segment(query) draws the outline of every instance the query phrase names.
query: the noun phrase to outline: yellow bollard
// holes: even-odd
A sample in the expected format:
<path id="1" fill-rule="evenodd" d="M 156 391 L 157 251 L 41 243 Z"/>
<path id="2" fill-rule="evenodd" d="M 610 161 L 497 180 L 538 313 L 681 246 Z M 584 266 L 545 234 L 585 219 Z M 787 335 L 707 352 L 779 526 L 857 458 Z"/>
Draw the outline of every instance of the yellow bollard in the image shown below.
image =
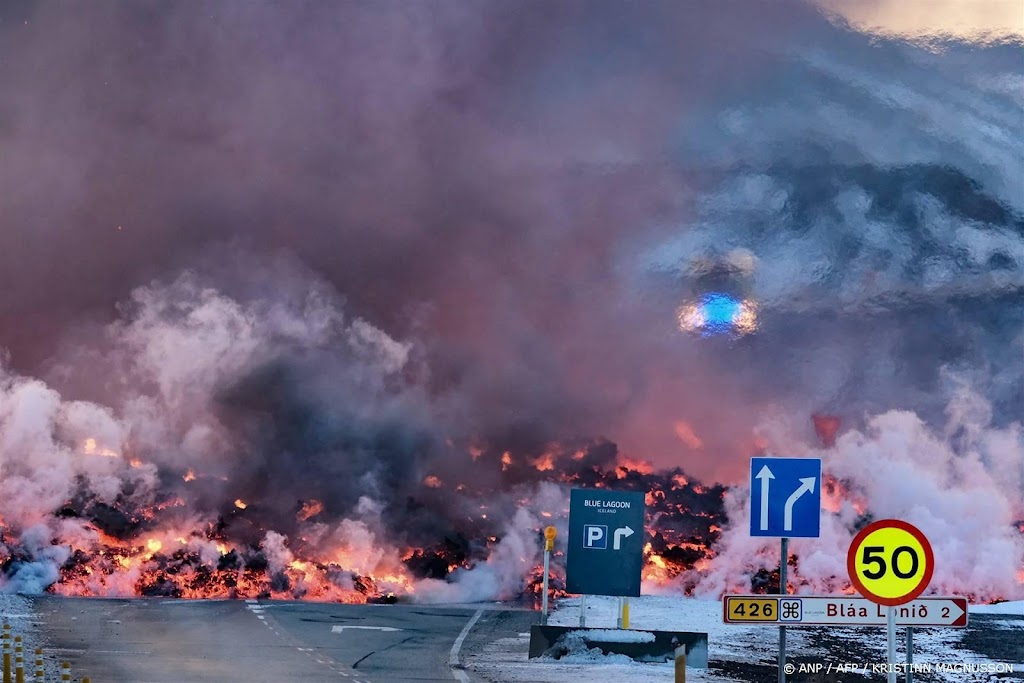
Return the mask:
<path id="1" fill-rule="evenodd" d="M 630 611 L 629 598 L 625 597 L 623 600 L 622 611 L 622 628 L 628 630 L 630 627 Z"/>
<path id="2" fill-rule="evenodd" d="M 3 626 L 3 632 L 2 636 L 3 642 L 3 683 L 12 683 L 11 674 L 11 639 L 10 624 L 6 623 Z"/>
<path id="3" fill-rule="evenodd" d="M 14 650 L 15 654 L 15 683 L 24 683 L 24 668 L 23 653 L 22 636 L 15 636 L 15 646 Z"/>
<path id="4" fill-rule="evenodd" d="M 65 661 L 61 665 L 61 681 L 71 681 L 70 664 L 69 662 Z"/>
<path id="5" fill-rule="evenodd" d="M 81 683 L 91 683 L 90 680 L 91 679 L 87 677 L 83 677 Z"/>
<path id="6" fill-rule="evenodd" d="M 679 646 L 675 652 L 675 668 L 674 679 L 675 683 L 685 683 L 686 677 L 686 657 L 685 646 Z"/>
<path id="7" fill-rule="evenodd" d="M 34 672 L 35 683 L 45 683 L 45 675 L 42 649 L 35 649 L 35 674 Z"/>

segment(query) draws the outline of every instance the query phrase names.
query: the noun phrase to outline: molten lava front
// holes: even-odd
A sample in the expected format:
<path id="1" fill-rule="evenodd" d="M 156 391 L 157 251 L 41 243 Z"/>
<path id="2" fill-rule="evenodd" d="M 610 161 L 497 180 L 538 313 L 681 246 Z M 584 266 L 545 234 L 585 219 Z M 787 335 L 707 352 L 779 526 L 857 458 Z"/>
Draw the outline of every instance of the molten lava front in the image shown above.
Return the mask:
<path id="1" fill-rule="evenodd" d="M 161 501 L 143 508 L 92 502 L 85 497 L 69 501 L 57 512 L 68 553 L 48 590 L 57 594 L 83 596 L 157 596 L 187 598 L 274 598 L 348 602 L 387 601 L 413 596 L 422 582 L 443 581 L 503 553 L 498 549 L 507 534 L 512 511 L 538 505 L 532 495 L 539 485 L 553 486 L 561 503 L 536 510 L 533 527 L 521 531 L 540 548 L 543 525 L 565 523 L 568 487 L 611 488 L 645 491 L 647 504 L 646 582 L 665 585 L 707 568 L 714 555 L 713 547 L 724 525 L 723 486 L 703 487 L 690 481 L 680 470 L 656 473 L 647 462 L 620 457 L 606 442 L 579 448 L 551 447 L 538 454 L 467 448 L 463 477 L 428 475 L 404 505 L 432 511 L 440 497 L 457 497 L 462 509 L 474 511 L 463 518 L 446 519 L 447 529 L 417 544 L 392 542 L 384 532 L 330 510 L 330 501 L 298 500 L 291 519 L 267 519 L 265 501 L 249 495 L 224 501 L 215 517 L 198 512 L 190 489 L 207 478 L 195 467 L 164 479 L 178 482 Z M 506 599 L 538 600 L 543 578 L 540 560 L 523 567 L 518 587 L 499 596 Z M 4 541 L 12 551 L 3 564 L 5 571 L 38 558 L 28 543 L 4 527 Z M 563 554 L 557 551 L 552 562 L 552 586 L 556 595 L 564 592 Z M 89 438 L 82 446 L 83 456 L 123 457 Z M 530 561 L 516 556 L 511 563 Z"/>
<path id="2" fill-rule="evenodd" d="M 45 539 L 36 527 L 14 529 L 0 519 L 0 571 L 10 579 L 36 578 L 41 588 L 61 595 L 303 599 L 352 603 L 413 599 L 430 601 L 488 599 L 539 601 L 542 583 L 542 529 L 550 523 L 562 529 L 559 547 L 564 549 L 570 487 L 644 491 L 646 504 L 644 590 L 690 594 L 708 589 L 700 583 L 717 573 L 712 592 L 773 592 L 779 587 L 777 555 L 769 556 L 766 544 L 746 547 L 760 559 L 730 574 L 732 560 L 719 556 L 723 548 L 744 537 L 743 520 L 729 522 L 729 490 L 721 485 L 701 485 L 679 470 L 657 471 L 647 462 L 622 456 L 614 445 L 603 441 L 571 445 L 551 444 L 536 453 L 473 445 L 452 449 L 458 467 L 424 474 L 405 496 L 381 503 L 363 496 L 355 509 L 335 509 L 330 499 L 308 498 L 295 501 L 284 514 L 272 487 L 266 494 L 238 492 L 228 477 L 208 475 L 197 467 L 171 473 L 103 446 L 91 437 L 80 444 L 81 457 L 124 462 L 131 470 L 157 471 L 163 487 L 158 501 L 133 506 L 131 495 L 120 495 L 114 503 L 100 502 L 85 489 L 51 513 L 56 531 Z M 822 489 L 822 512 L 855 529 L 871 519 L 869 503 L 858 483 L 825 473 Z M 791 587 L 833 593 L 853 592 L 844 576 L 808 578 L 800 570 L 800 551 L 791 556 Z M 564 555 L 560 548 L 552 556 L 550 582 L 555 597 L 565 594 Z M 474 592 L 466 576 L 487 571 L 487 593 Z M 1024 536 L 1024 520 L 1013 524 L 1012 533 Z M 986 600 L 1004 596 L 990 592 L 977 595 Z M 736 500 L 743 500 L 746 490 L 736 489 Z M 1016 579 L 1024 589 L 1024 571 Z"/>

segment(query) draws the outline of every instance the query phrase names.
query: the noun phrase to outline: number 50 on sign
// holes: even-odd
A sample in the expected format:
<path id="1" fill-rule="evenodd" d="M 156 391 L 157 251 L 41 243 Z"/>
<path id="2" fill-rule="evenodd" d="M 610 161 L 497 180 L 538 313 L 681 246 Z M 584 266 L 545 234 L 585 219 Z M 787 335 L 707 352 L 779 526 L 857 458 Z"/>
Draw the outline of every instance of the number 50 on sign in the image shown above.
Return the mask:
<path id="1" fill-rule="evenodd" d="M 912 601 L 924 591 L 931 579 L 934 568 L 934 558 L 932 549 L 926 537 L 916 527 L 899 520 L 880 520 L 869 525 L 860 531 L 851 544 L 847 560 L 849 575 L 854 586 L 862 595 L 881 605 L 896 606 Z"/>

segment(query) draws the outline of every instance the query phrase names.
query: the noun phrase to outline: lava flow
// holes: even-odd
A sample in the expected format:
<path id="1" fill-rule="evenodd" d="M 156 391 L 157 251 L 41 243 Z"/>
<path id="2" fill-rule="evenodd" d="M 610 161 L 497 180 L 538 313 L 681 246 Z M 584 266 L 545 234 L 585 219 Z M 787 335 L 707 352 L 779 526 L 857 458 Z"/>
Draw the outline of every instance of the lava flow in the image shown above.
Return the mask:
<path id="1" fill-rule="evenodd" d="M 713 556 L 713 546 L 724 523 L 723 486 L 704 487 L 691 481 L 679 470 L 655 473 L 647 463 L 618 458 L 614 445 L 600 442 L 578 450 L 550 448 L 536 457 L 474 450 L 465 460 L 469 469 L 459 481 L 430 474 L 404 504 L 410 508 L 429 507 L 441 496 L 454 496 L 475 513 L 451 520 L 447 529 L 418 546 L 390 543 L 361 520 L 342 519 L 343 541 L 323 541 L 329 527 L 320 519 L 329 513 L 329 501 L 296 501 L 289 537 L 262 522 L 260 500 L 239 498 L 224 505 L 217 518 L 199 522 L 186 502 L 189 487 L 204 476 L 191 469 L 178 477 L 185 489 L 145 508 L 68 500 L 56 513 L 70 551 L 48 591 L 65 595 L 131 595 L 188 598 L 282 598 L 352 602 L 387 601 L 415 595 L 418 587 L 448 579 L 500 554 L 497 549 L 508 532 L 509 509 L 536 507 L 528 496 L 542 482 L 551 487 L 546 497 L 555 502 L 571 486 L 646 491 L 648 520 L 644 578 L 650 582 L 667 584 L 690 571 L 705 569 Z M 558 524 L 564 530 L 568 510 L 549 502 L 551 509 L 537 510 L 533 527 L 519 530 L 525 538 L 534 537 L 539 548 L 543 525 Z M 37 560 L 28 542 L 4 535 L 9 552 L 2 565 L 6 573 Z M 539 595 L 542 573 L 539 562 L 526 568 L 519 588 L 500 597 L 529 599 Z M 553 591 L 563 593 L 562 551 L 557 552 L 553 565 Z M 488 473 L 500 472 L 497 488 L 481 485 Z M 100 452 L 92 437 L 82 445 L 86 456 Z M 101 455 L 119 457 L 107 448 Z"/>

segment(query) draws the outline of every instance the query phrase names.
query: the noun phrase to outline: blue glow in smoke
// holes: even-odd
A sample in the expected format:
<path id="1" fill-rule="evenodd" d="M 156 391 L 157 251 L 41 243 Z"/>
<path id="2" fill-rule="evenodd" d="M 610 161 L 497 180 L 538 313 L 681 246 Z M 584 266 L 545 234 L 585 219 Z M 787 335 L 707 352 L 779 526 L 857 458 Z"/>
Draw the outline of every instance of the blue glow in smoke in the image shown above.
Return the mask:
<path id="1" fill-rule="evenodd" d="M 730 331 L 741 312 L 741 302 L 727 294 L 719 293 L 708 293 L 701 298 L 699 306 L 704 320 L 704 330 L 708 333 L 722 333 Z"/>

